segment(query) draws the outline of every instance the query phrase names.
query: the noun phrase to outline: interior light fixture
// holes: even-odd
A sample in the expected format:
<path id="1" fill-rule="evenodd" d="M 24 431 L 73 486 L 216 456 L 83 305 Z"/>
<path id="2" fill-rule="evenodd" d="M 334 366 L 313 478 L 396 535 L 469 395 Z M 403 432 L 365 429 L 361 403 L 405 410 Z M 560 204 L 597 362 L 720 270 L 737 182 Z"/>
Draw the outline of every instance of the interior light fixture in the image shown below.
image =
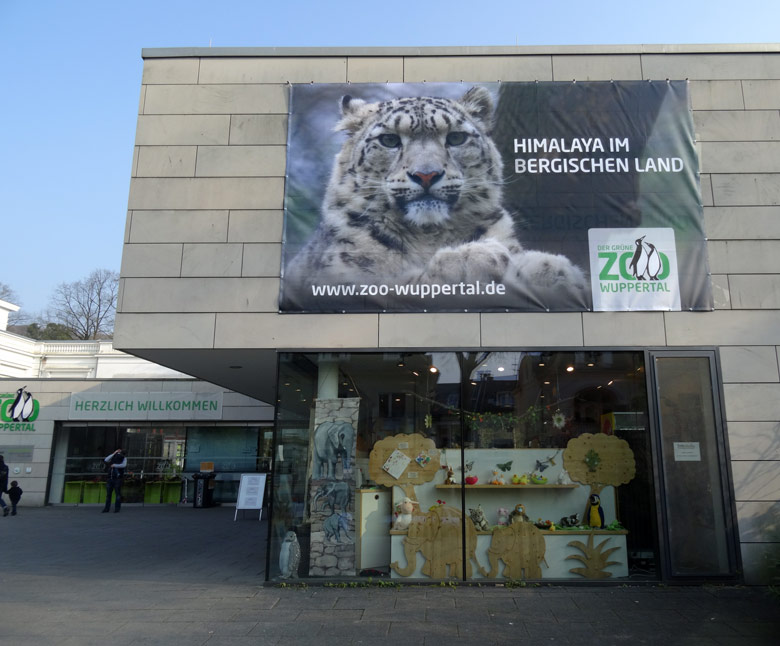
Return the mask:
<path id="1" fill-rule="evenodd" d="M 438 372 L 438 369 L 434 366 L 433 365 L 429 367 L 429 371 L 434 374 Z"/>
<path id="2" fill-rule="evenodd" d="M 551 382 L 549 381 L 544 381 L 543 384 L 546 385 L 550 385 Z"/>
<path id="3" fill-rule="evenodd" d="M 614 383 L 614 380 L 610 380 L 607 385 L 610 386 Z"/>
<path id="4" fill-rule="evenodd" d="M 574 370 L 574 366 L 572 365 L 570 365 L 566 367 L 566 371 L 569 372 L 573 372 Z"/>
<path id="5" fill-rule="evenodd" d="M 499 366 L 497 369 L 498 372 L 502 372 L 506 369 L 502 366 Z"/>
<path id="6" fill-rule="evenodd" d="M 477 384 L 477 382 L 476 381 L 472 381 L 470 382 L 472 386 L 476 386 Z"/>
<path id="7" fill-rule="evenodd" d="M 412 371 L 412 373 L 415 377 L 419 377 L 419 372 L 415 371 Z"/>
<path id="8" fill-rule="evenodd" d="M 539 362 L 538 365 L 540 367 L 544 367 L 545 365 L 545 363 L 543 362 Z"/>

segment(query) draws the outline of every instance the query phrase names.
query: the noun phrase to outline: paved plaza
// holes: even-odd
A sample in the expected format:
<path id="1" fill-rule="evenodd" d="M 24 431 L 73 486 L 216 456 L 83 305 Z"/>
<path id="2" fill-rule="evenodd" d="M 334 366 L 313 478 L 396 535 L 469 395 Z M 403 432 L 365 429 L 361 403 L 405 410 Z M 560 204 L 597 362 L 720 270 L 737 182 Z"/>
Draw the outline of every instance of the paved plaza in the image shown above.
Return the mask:
<path id="1" fill-rule="evenodd" d="M 119 514 L 101 514 L 99 506 L 21 508 L 18 516 L 0 518 L 0 544 L 3 552 L 0 576 L 0 644 L 20 645 L 124 646 L 147 644 L 199 646 L 392 644 L 419 645 L 472 644 L 476 646 L 551 643 L 565 644 L 770 645 L 780 644 L 780 600 L 765 588 L 734 587 L 594 586 L 533 586 L 512 588 L 489 586 L 326 587 L 264 584 L 266 523 L 257 521 L 256 512 L 240 512 L 236 522 L 232 506 L 197 510 L 189 506 L 125 506 Z"/>

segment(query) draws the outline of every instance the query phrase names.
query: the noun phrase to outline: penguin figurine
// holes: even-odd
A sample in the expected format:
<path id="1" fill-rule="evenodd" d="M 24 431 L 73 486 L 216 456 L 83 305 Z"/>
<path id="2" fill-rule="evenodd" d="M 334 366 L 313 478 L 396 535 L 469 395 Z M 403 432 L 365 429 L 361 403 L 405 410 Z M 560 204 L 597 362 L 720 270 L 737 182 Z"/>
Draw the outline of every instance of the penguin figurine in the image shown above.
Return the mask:
<path id="1" fill-rule="evenodd" d="M 604 512 L 600 505 L 600 498 L 598 494 L 591 494 L 589 497 L 585 520 L 586 524 L 592 528 L 601 529 L 605 528 L 604 516 Z"/>
<path id="2" fill-rule="evenodd" d="M 295 531 L 288 531 L 285 536 L 280 549 L 279 559 L 280 577 L 284 579 L 297 578 L 301 552 Z"/>
<path id="3" fill-rule="evenodd" d="M 648 248 L 647 255 L 647 273 L 650 280 L 658 280 L 657 276 L 660 272 L 662 268 L 662 262 L 659 254 L 655 246 L 651 243 L 648 242 L 644 244 Z"/>
<path id="4" fill-rule="evenodd" d="M 629 267 L 632 271 L 633 276 L 638 280 L 644 280 L 644 276 L 647 266 L 647 256 L 643 244 L 644 236 L 643 236 L 635 240 L 636 249 L 635 247 L 635 252 L 629 265 Z"/>

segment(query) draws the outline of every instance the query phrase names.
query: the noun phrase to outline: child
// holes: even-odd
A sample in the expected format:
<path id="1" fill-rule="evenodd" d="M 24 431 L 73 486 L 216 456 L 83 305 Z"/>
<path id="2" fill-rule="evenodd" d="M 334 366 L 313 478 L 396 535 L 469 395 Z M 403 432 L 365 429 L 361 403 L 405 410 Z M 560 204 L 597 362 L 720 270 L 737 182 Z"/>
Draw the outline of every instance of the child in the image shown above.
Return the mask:
<path id="1" fill-rule="evenodd" d="M 12 510 L 10 515 L 17 515 L 17 505 L 22 495 L 23 491 L 18 485 L 18 482 L 15 480 L 11 482 L 11 487 L 7 491 L 11 504 Z"/>

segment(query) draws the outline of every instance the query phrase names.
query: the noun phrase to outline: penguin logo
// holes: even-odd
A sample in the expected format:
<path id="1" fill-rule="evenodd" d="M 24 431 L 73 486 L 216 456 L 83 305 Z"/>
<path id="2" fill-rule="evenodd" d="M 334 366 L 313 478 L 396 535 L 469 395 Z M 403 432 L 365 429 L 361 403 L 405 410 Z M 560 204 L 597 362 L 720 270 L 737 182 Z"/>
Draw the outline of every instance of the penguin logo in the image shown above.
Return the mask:
<path id="1" fill-rule="evenodd" d="M 635 240 L 635 251 L 629 266 L 635 279 L 638 280 L 658 280 L 658 274 L 662 271 L 663 263 L 659 253 L 655 245 L 650 242 L 645 240 L 646 235 Z"/>
<path id="2" fill-rule="evenodd" d="M 35 408 L 35 401 L 31 393 L 27 391 L 25 386 L 17 390 L 15 396 L 8 409 L 8 417 L 15 422 L 28 422 L 33 415 Z"/>
<path id="3" fill-rule="evenodd" d="M 645 236 L 643 236 L 635 240 L 635 251 L 629 266 L 635 279 L 640 280 L 644 280 L 644 276 L 647 266 L 647 259 L 643 243 Z"/>
<path id="4" fill-rule="evenodd" d="M 650 280 L 658 280 L 657 276 L 660 272 L 662 268 L 662 262 L 659 253 L 654 245 L 650 241 L 643 244 L 646 248 L 647 256 L 646 272 Z"/>

